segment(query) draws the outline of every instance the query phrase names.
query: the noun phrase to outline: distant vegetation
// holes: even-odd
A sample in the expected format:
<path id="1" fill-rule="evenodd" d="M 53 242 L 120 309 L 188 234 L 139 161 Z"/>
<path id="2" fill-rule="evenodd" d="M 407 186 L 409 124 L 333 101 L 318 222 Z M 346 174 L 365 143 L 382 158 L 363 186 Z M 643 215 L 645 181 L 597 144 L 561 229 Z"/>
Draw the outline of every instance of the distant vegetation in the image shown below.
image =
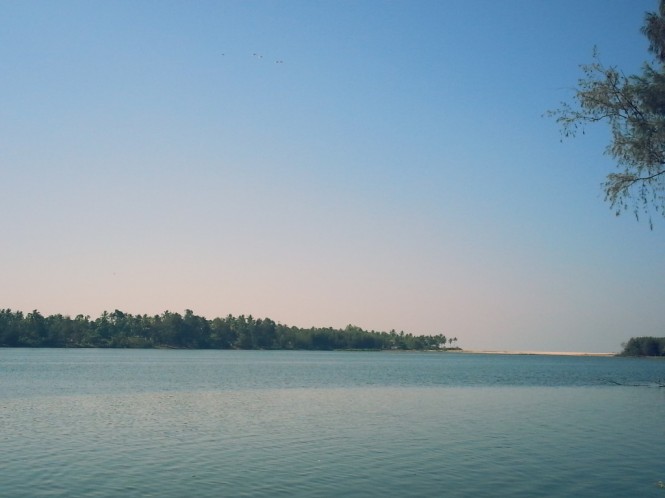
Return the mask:
<path id="1" fill-rule="evenodd" d="M 623 351 L 619 354 L 622 356 L 665 356 L 665 337 L 636 337 L 630 339 L 627 343 L 623 344 Z"/>
<path id="2" fill-rule="evenodd" d="M 251 316 L 244 316 L 208 319 L 196 315 L 190 310 L 186 310 L 184 315 L 167 311 L 160 315 L 133 315 L 117 310 L 111 313 L 105 312 L 95 320 L 81 314 L 73 318 L 61 315 L 42 316 L 37 310 L 26 314 L 8 309 L 0 309 L 0 347 L 49 347 L 154 348 L 227 349 L 286 349 L 321 350 L 350 349 L 375 350 L 415 350 L 450 349 L 457 338 L 448 339 L 442 334 L 421 336 L 403 333 L 366 331 L 351 324 L 344 329 L 324 328 L 300 328 L 281 324 L 269 319 L 255 319 Z"/>

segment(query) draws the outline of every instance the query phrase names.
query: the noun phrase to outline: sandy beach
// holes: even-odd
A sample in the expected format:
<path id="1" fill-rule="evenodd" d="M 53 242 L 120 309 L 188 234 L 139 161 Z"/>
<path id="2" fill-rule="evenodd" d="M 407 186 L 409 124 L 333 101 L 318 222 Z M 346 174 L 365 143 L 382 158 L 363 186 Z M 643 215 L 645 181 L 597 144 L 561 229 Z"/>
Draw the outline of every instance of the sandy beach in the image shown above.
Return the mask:
<path id="1" fill-rule="evenodd" d="M 607 357 L 614 356 L 619 353 L 603 352 L 600 353 L 596 352 L 563 352 L 541 351 L 517 351 L 495 350 L 464 350 L 460 353 L 479 354 L 491 354 L 514 355 L 533 355 L 556 356 L 602 356 Z"/>

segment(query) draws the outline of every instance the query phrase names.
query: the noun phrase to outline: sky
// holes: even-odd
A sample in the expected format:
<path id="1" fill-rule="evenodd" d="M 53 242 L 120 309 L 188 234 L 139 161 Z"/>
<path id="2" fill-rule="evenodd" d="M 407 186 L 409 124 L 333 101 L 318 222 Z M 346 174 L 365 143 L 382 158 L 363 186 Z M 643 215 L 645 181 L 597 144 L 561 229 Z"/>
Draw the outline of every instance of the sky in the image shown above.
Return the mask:
<path id="1" fill-rule="evenodd" d="M 616 166 L 603 152 L 610 138 L 605 125 L 588 128 L 585 135 L 563 141 L 556 121 L 543 115 L 573 97 L 582 64 L 591 62 L 595 45 L 603 62 L 634 74 L 650 56 L 640 30 L 645 12 L 658 8 L 656 0 L 454 0 L 30 1 L 0 1 L 0 167 L 0 309 L 97 316 L 106 310 L 150 315 L 189 309 L 202 316 L 250 315 L 300 327 L 356 325 L 369 330 L 446 335 L 464 349 L 614 352 L 631 336 L 665 335 L 665 218 L 656 218 L 653 230 L 629 213 L 616 217 L 604 199 L 601 182 Z"/>

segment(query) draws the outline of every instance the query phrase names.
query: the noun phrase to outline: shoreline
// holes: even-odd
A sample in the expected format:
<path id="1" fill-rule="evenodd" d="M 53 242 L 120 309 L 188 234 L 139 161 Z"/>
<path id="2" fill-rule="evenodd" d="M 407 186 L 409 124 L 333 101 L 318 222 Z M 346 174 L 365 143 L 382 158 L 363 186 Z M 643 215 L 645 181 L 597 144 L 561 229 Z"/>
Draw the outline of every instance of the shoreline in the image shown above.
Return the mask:
<path id="1" fill-rule="evenodd" d="M 463 350 L 459 353 L 476 354 L 485 354 L 508 355 L 525 355 L 548 356 L 583 356 L 606 357 L 618 356 L 618 353 L 601 352 L 602 353 L 594 352 L 564 352 L 542 351 L 520 351 L 498 350 Z"/>

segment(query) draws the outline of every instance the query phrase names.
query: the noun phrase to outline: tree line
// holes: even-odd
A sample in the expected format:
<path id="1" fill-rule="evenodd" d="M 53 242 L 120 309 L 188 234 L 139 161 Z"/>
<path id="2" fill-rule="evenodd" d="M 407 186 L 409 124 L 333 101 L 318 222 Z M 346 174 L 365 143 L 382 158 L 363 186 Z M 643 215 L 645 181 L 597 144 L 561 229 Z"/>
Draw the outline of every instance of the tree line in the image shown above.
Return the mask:
<path id="1" fill-rule="evenodd" d="M 188 310 L 183 314 L 166 311 L 160 315 L 134 315 L 117 310 L 110 313 L 105 311 L 96 319 L 81 314 L 73 318 L 59 314 L 45 316 L 36 310 L 29 313 L 0 308 L 0 347 L 158 348 L 311 350 L 341 350 L 348 349 L 375 350 L 417 350 L 450 349 L 457 338 L 446 338 L 443 334 L 431 335 L 415 335 L 407 333 L 367 331 L 350 324 L 345 329 L 325 328 L 300 328 L 277 323 L 268 318 L 260 319 L 242 315 L 209 320 Z"/>
<path id="2" fill-rule="evenodd" d="M 622 344 L 623 350 L 620 354 L 620 356 L 665 356 L 665 337 L 632 337 L 627 343 Z"/>

